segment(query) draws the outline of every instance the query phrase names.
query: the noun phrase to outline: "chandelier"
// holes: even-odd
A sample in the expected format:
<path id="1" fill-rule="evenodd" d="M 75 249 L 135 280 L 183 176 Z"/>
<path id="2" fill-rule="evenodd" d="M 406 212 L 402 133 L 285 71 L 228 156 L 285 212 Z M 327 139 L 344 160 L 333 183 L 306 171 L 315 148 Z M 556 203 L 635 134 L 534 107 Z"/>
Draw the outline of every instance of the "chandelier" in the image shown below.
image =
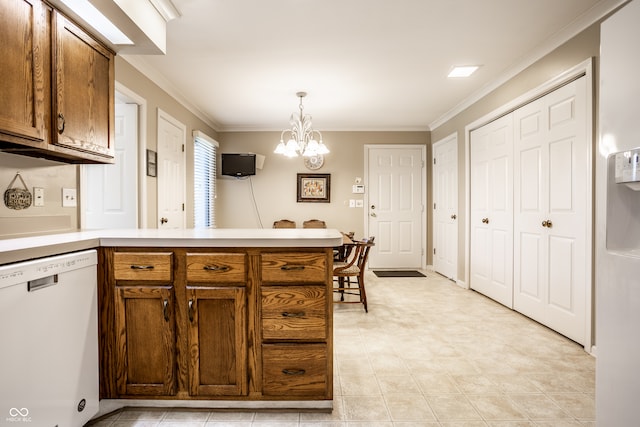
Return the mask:
<path id="1" fill-rule="evenodd" d="M 305 92 L 297 92 L 296 94 L 300 99 L 299 109 L 300 111 L 298 117 L 295 112 L 291 114 L 290 121 L 290 128 L 282 131 L 280 142 L 274 151 L 277 154 L 282 154 L 288 157 L 296 157 L 299 155 L 310 157 L 322 155 L 330 152 L 322 141 L 322 136 L 320 132 L 312 129 L 311 115 L 307 114 L 303 114 L 303 108 L 302 99 L 308 94 Z M 284 139 L 288 133 L 289 138 L 285 144 Z M 318 139 L 314 137 L 317 133 Z"/>

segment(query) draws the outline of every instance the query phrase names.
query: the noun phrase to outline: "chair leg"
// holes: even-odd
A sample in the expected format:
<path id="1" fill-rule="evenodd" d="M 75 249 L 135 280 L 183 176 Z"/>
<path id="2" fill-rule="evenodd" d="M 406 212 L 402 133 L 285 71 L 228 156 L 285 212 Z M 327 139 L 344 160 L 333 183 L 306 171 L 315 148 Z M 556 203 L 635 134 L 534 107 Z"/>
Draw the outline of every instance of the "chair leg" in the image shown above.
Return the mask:
<path id="1" fill-rule="evenodd" d="M 340 290 L 340 301 L 344 301 L 344 277 L 339 277 L 338 280 L 338 282 Z"/>
<path id="2" fill-rule="evenodd" d="M 364 281 L 364 277 L 358 275 L 357 279 L 360 301 L 363 305 L 366 313 L 367 312 L 368 314 L 368 310 L 367 301 L 365 288 Z"/>

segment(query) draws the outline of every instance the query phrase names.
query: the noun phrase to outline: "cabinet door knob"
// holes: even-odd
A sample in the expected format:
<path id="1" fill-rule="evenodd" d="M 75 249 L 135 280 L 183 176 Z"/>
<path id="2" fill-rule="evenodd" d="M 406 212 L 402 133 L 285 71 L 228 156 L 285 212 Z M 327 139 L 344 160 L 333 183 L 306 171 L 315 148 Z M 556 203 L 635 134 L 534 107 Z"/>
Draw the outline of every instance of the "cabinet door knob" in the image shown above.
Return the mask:
<path id="1" fill-rule="evenodd" d="M 457 220 L 457 216 L 458 215 L 455 214 L 451 215 L 451 219 L 455 220 L 456 218 Z"/>
<path id="2" fill-rule="evenodd" d="M 188 303 L 188 317 L 190 322 L 193 322 L 194 318 L 194 310 L 193 306 L 194 302 L 193 299 L 190 299 Z"/>
<path id="3" fill-rule="evenodd" d="M 487 218 L 483 218 L 482 221 L 482 223 L 487 224 L 489 223 L 489 219 Z"/>
<path id="4" fill-rule="evenodd" d="M 165 299 L 163 301 L 163 315 L 166 322 L 170 321 L 169 320 L 168 305 L 168 301 L 169 300 Z"/>
<path id="5" fill-rule="evenodd" d="M 551 228 L 552 226 L 553 225 L 551 220 L 545 220 L 542 222 L 542 226 L 544 227 Z"/>
<path id="6" fill-rule="evenodd" d="M 168 223 L 168 219 L 164 217 L 162 217 L 160 221 L 162 225 L 163 224 Z"/>
<path id="7" fill-rule="evenodd" d="M 65 119 L 63 114 L 62 113 L 58 113 L 57 128 L 59 134 L 61 134 L 64 132 L 65 126 Z"/>

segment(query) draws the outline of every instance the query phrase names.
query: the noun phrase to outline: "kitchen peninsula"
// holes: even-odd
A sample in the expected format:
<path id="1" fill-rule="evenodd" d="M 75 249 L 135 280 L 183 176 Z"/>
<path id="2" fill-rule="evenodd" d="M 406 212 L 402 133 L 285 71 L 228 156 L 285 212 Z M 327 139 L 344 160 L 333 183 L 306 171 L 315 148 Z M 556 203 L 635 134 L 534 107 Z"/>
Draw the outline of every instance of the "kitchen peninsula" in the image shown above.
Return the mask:
<path id="1" fill-rule="evenodd" d="M 342 233 L 329 229 L 238 229 L 166 230 L 146 229 L 142 230 L 101 230 L 0 240 L 0 264 L 95 248 L 98 252 L 98 321 L 100 372 L 100 416 L 124 406 L 173 406 L 219 408 L 302 408 L 331 409 L 333 394 L 332 249 L 342 244 Z"/>

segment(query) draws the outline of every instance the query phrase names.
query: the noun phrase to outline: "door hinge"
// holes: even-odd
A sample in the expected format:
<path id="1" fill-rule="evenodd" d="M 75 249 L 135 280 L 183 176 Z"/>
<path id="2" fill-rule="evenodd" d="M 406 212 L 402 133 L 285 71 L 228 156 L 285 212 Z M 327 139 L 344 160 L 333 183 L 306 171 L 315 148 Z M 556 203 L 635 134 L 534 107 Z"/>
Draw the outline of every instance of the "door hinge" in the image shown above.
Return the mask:
<path id="1" fill-rule="evenodd" d="M 433 253 L 435 256 L 436 252 L 436 248 L 433 249 Z"/>
<path id="2" fill-rule="evenodd" d="M 436 158 L 433 159 L 433 163 L 435 166 L 436 162 Z"/>
<path id="3" fill-rule="evenodd" d="M 182 144 L 182 152 L 185 152 L 185 146 L 186 145 Z"/>
<path id="4" fill-rule="evenodd" d="M 436 203 L 433 204 L 433 208 L 435 211 L 436 207 Z"/>
<path id="5" fill-rule="evenodd" d="M 185 211 L 185 205 L 186 204 L 182 203 L 182 211 Z"/>

